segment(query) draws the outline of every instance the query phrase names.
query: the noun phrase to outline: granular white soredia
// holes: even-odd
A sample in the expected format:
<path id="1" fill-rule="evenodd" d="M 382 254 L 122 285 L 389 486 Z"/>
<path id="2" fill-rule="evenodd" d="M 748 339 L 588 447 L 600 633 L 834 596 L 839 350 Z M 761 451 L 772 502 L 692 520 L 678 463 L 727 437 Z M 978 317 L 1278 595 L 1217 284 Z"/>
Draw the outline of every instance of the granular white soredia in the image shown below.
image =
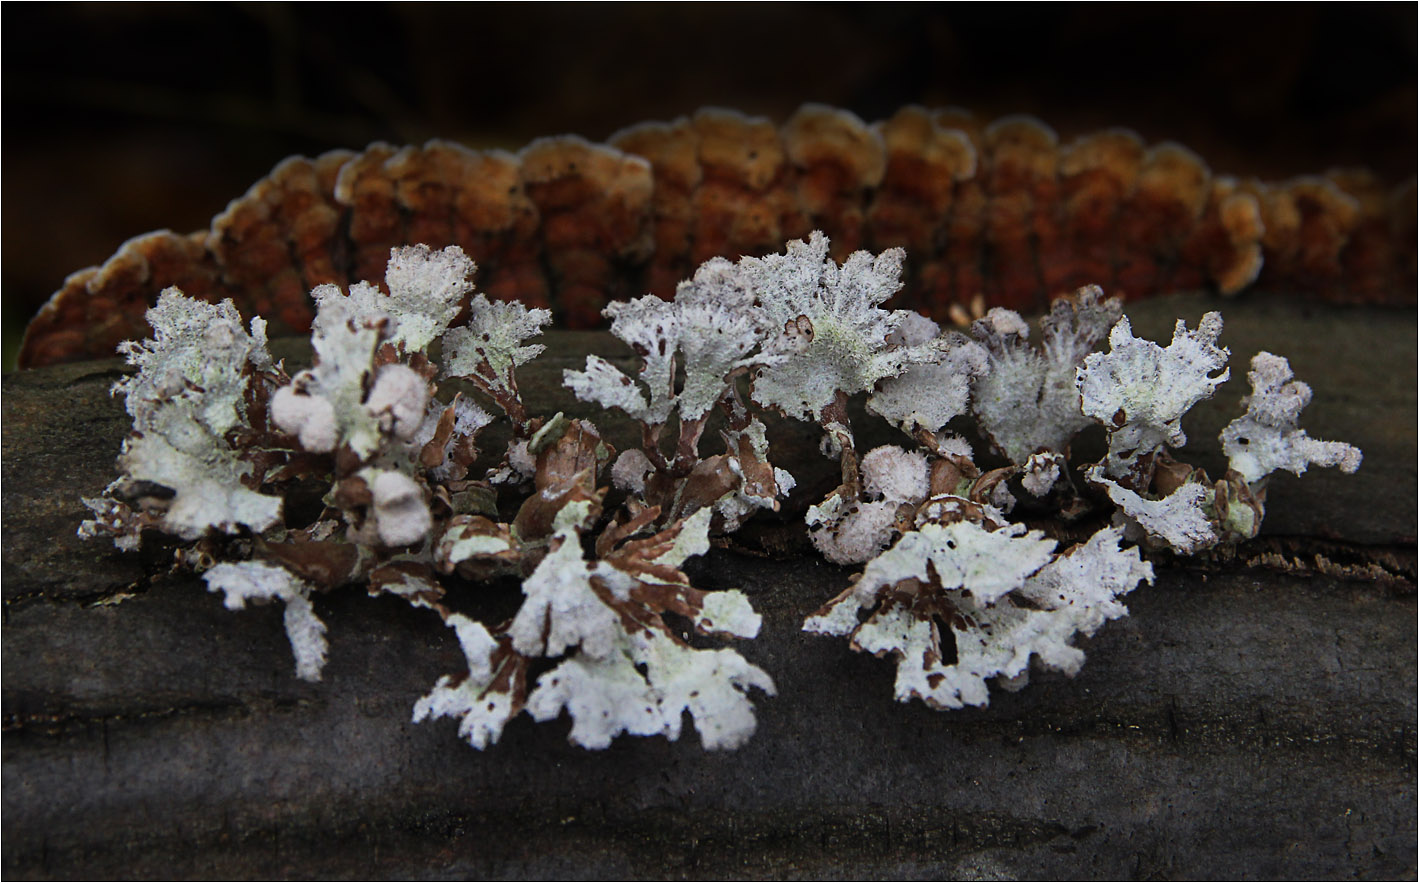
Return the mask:
<path id="1" fill-rule="evenodd" d="M 927 497 L 929 492 L 928 465 L 926 455 L 920 451 L 909 451 L 895 445 L 884 445 L 873 449 L 863 456 L 860 467 L 864 490 L 870 495 L 894 503 L 919 503 Z"/>

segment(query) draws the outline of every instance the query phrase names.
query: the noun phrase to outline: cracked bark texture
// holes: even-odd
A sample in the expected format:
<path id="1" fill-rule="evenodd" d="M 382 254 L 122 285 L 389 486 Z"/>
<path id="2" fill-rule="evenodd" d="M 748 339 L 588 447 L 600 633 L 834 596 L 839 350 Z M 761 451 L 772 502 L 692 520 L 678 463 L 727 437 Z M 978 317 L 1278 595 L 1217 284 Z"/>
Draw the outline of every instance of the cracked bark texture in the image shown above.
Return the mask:
<path id="1" fill-rule="evenodd" d="M 1159 580 L 1128 597 L 1131 615 L 1082 642 L 1089 659 L 1076 679 L 1037 674 L 1022 693 L 994 692 L 990 708 L 941 713 L 891 700 L 892 665 L 798 630 L 804 615 L 847 585 L 849 572 L 803 554 L 792 529 L 771 523 L 690 565 L 697 587 L 743 587 L 766 620 L 761 636 L 740 650 L 777 679 L 779 697 L 758 700 L 759 732 L 738 753 L 705 754 L 689 730 L 679 743 L 623 737 L 602 753 L 566 744 L 567 720 L 542 725 L 516 718 L 497 746 L 480 753 L 459 742 L 450 721 L 411 725 L 411 705 L 440 676 L 464 665 L 454 635 L 431 613 L 351 589 L 316 599 L 332 648 L 322 684 L 297 681 L 277 606 L 230 613 L 190 575 L 170 573 L 164 549 L 129 555 L 74 537 L 85 496 L 107 485 L 127 418 L 105 391 L 122 369 L 116 361 L 9 374 L 3 381 L 3 872 L 7 877 L 268 878 L 1412 878 L 1416 875 L 1415 312 L 1293 306 L 1280 297 L 1231 302 L 1187 296 L 1129 307 L 1138 334 L 1166 338 L 1173 319 L 1223 309 L 1234 378 L 1184 424 L 1201 465 L 1220 472 L 1214 437 L 1246 391 L 1246 359 L 1263 347 L 1286 357 L 1317 393 L 1303 423 L 1314 436 L 1352 441 L 1366 452 L 1361 472 L 1349 478 L 1324 470 L 1273 479 L 1263 537 L 1228 556 L 1158 562 Z M 620 447 L 635 438 L 631 428 L 590 410 L 557 386 L 562 370 L 615 343 L 597 334 L 553 333 L 548 353 L 520 377 L 535 410 L 592 414 Z M 833 464 L 814 455 L 812 434 L 781 424 L 771 431 L 772 454 L 813 485 L 832 482 Z M 892 440 L 891 431 L 861 422 L 868 443 Z"/>

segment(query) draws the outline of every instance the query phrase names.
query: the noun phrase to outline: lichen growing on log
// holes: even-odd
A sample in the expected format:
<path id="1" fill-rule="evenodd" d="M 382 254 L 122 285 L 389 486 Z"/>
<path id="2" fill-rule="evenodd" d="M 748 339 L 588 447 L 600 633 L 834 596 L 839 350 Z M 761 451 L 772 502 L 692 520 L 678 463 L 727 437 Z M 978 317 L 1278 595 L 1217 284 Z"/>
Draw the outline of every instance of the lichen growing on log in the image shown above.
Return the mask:
<path id="1" fill-rule="evenodd" d="M 1168 348 L 1135 337 L 1118 301 L 1085 287 L 1042 319 L 1039 350 L 1019 313 L 997 306 L 973 326 L 973 341 L 916 313 L 882 307 L 901 285 L 902 248 L 832 257 L 831 242 L 817 230 L 774 256 L 709 260 L 666 301 L 650 295 L 605 307 L 612 329 L 641 360 L 636 378 L 596 354 L 563 379 L 578 399 L 621 411 L 641 426 L 640 443 L 620 456 L 588 419 L 528 414 L 515 372 L 538 356 L 549 311 L 471 294 L 475 266 L 459 248 L 393 247 L 384 273 L 388 293 L 367 282 L 314 289 L 313 366 L 292 375 L 269 355 L 263 320 L 245 330 L 231 300 L 215 306 L 169 289 L 147 316 L 156 337 L 121 348 L 138 373 L 114 384 L 135 419 L 113 482 L 78 532 L 135 551 L 156 530 L 195 544 L 177 555 L 232 607 L 280 599 L 299 677 L 319 681 L 327 656 L 326 628 L 311 606 L 312 594 L 360 585 L 434 612 L 458 635 L 469 673 L 443 677 L 415 707 L 415 719 L 455 717 L 470 744 L 485 749 L 522 710 L 540 721 L 570 714 L 574 744 L 603 750 L 620 734 L 677 736 L 689 710 L 706 749 L 738 749 L 756 728 L 750 690 L 775 694 L 772 676 L 731 649 L 692 645 L 688 633 L 754 639 L 761 619 L 739 590 L 700 591 L 682 568 L 758 510 L 777 511 L 797 483 L 771 452 L 763 419 L 774 413 L 821 428 L 823 453 L 838 460 L 842 482 L 804 515 L 810 540 L 830 562 L 865 567 L 849 588 L 804 623 L 807 630 L 850 636 L 854 648 L 899 659 L 898 700 L 921 698 L 936 709 L 988 703 L 988 679 L 1013 690 L 1024 686 L 1032 662 L 1073 675 L 1085 659 L 1072 640 L 1127 612 L 1119 600 L 1154 572 L 1124 540 L 1186 554 L 1257 536 L 1269 472 L 1318 465 L 1356 471 L 1361 453 L 1347 444 L 1312 441 L 1296 424 L 1311 394 L 1279 356 L 1257 356 L 1245 414 L 1222 433 L 1231 468 L 1216 483 L 1169 451 L 1184 442 L 1181 416 L 1228 378 L 1220 315 L 1208 312 L 1193 332 L 1180 319 Z M 451 575 L 478 582 L 518 578 L 525 598 L 514 616 L 491 627 L 462 613 Z M 861 455 L 847 402 L 869 393 L 867 408 L 905 432 L 915 448 L 884 444 Z M 992 466 L 945 424 L 974 410 L 1004 466 Z M 479 435 L 501 410 L 513 437 L 499 463 L 478 465 Z M 1072 437 L 1095 422 L 1105 427 L 1109 451 L 1096 463 L 1070 462 Z M 1087 518 L 1098 522 L 1087 539 L 1065 545 L 1023 522 L 1045 516 L 1054 535 Z M 724 453 L 705 454 L 700 443 L 713 411 L 722 418 Z M 439 399 L 436 378 L 471 384 L 478 401 Z M 318 512 L 287 504 L 305 485 L 324 490 Z M 1109 326 L 1109 353 L 1091 352 Z M 625 496 L 610 496 L 605 473 Z"/>

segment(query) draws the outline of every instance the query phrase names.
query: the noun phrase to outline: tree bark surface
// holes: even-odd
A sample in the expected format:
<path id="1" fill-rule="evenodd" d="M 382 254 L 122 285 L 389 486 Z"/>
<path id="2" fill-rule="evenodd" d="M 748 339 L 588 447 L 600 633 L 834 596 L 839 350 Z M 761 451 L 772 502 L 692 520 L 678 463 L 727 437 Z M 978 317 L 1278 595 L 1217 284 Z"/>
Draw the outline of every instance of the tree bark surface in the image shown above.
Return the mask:
<path id="1" fill-rule="evenodd" d="M 10 878 L 1293 878 L 1300 879 L 1416 877 L 1416 329 L 1414 312 L 1304 307 L 1273 297 L 1230 302 L 1183 296 L 1129 306 L 1137 334 L 1166 340 L 1176 316 L 1195 326 L 1204 309 L 1223 310 L 1234 378 L 1185 423 L 1197 464 L 1221 473 L 1215 437 L 1246 391 L 1247 359 L 1260 348 L 1285 355 L 1316 395 L 1302 422 L 1313 436 L 1358 444 L 1366 459 L 1354 477 L 1323 469 L 1273 480 L 1263 536 L 1227 555 L 1155 562 L 1159 578 L 1128 596 L 1130 615 L 1079 641 L 1089 658 L 1077 678 L 1037 673 L 1021 693 L 994 691 L 989 708 L 944 713 L 892 701 L 892 664 L 850 650 L 845 640 L 801 633 L 802 618 L 845 587 L 852 573 L 804 554 L 789 522 L 771 523 L 691 564 L 702 589 L 743 588 L 765 620 L 761 636 L 738 649 L 777 680 L 778 697 L 757 697 L 758 733 L 738 752 L 704 753 L 688 724 L 680 741 L 619 737 L 608 751 L 590 753 L 565 742 L 569 723 L 514 719 L 496 746 L 480 753 L 460 741 L 450 720 L 412 725 L 411 706 L 443 674 L 464 671 L 458 643 L 433 613 L 350 589 L 316 599 L 331 645 L 323 683 L 297 681 L 278 606 L 231 613 L 190 574 L 171 570 L 170 547 L 128 554 L 74 536 L 88 497 L 107 485 L 128 418 L 106 391 L 123 369 L 116 360 L 12 374 L 3 379 L 3 873 Z M 520 377 L 535 413 L 591 414 L 620 445 L 636 438 L 630 427 L 589 409 L 558 387 L 562 370 L 615 343 L 606 336 L 552 332 L 548 352 Z M 816 481 L 812 434 L 788 425 L 771 434 L 773 461 Z M 892 441 L 887 429 L 864 430 L 871 440 Z"/>

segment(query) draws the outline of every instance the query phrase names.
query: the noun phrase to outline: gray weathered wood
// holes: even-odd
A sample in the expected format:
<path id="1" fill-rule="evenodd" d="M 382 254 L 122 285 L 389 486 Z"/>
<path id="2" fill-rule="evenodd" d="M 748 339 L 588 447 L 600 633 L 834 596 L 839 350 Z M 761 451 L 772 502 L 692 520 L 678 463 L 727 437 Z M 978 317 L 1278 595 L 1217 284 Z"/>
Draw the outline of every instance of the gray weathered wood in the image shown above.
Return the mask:
<path id="1" fill-rule="evenodd" d="M 703 588 L 743 587 L 766 618 L 761 637 L 740 649 L 777 679 L 780 696 L 758 700 L 759 733 L 738 753 L 704 754 L 689 727 L 679 743 L 624 737 L 600 754 L 566 744 L 567 724 L 514 720 L 498 746 L 480 753 L 459 742 L 450 721 L 411 725 L 411 705 L 441 674 L 462 669 L 457 643 L 432 613 L 347 591 L 317 600 L 332 646 L 323 684 L 296 681 L 277 608 L 230 613 L 191 576 L 168 573 L 161 549 L 130 556 L 73 537 L 83 512 L 76 498 L 103 488 L 127 422 L 119 402 L 104 398 L 117 364 L 91 364 L 6 376 L 3 389 L 4 626 L 3 871 L 7 877 L 681 877 L 1396 878 L 1416 875 L 1415 314 L 1321 310 L 1297 319 L 1281 301 L 1224 304 L 1235 379 L 1186 426 L 1205 450 L 1245 389 L 1246 357 L 1262 346 L 1287 356 L 1317 393 L 1306 424 L 1314 435 L 1358 443 L 1367 461 L 1353 478 L 1322 471 L 1273 486 L 1265 537 L 1228 560 L 1171 563 L 1129 598 L 1132 615 L 1082 643 L 1090 658 L 1076 679 L 1037 674 L 1021 694 L 995 693 L 990 708 L 943 714 L 891 701 L 892 666 L 798 629 L 804 614 L 846 585 L 849 572 L 797 554 L 773 558 L 717 549 L 691 569 Z M 562 335 L 524 384 L 541 409 L 586 409 L 554 387 L 561 371 L 598 339 Z M 1209 300 L 1181 299 L 1131 308 L 1136 330 L 1165 335 L 1176 311 L 1193 325 Z M 1305 559 L 1307 571 L 1290 573 L 1245 565 L 1267 551 Z M 777 432 L 786 449 L 814 441 L 789 427 Z M 1367 567 L 1383 581 L 1327 576 Z M 469 588 L 463 602 L 511 591 Z"/>

